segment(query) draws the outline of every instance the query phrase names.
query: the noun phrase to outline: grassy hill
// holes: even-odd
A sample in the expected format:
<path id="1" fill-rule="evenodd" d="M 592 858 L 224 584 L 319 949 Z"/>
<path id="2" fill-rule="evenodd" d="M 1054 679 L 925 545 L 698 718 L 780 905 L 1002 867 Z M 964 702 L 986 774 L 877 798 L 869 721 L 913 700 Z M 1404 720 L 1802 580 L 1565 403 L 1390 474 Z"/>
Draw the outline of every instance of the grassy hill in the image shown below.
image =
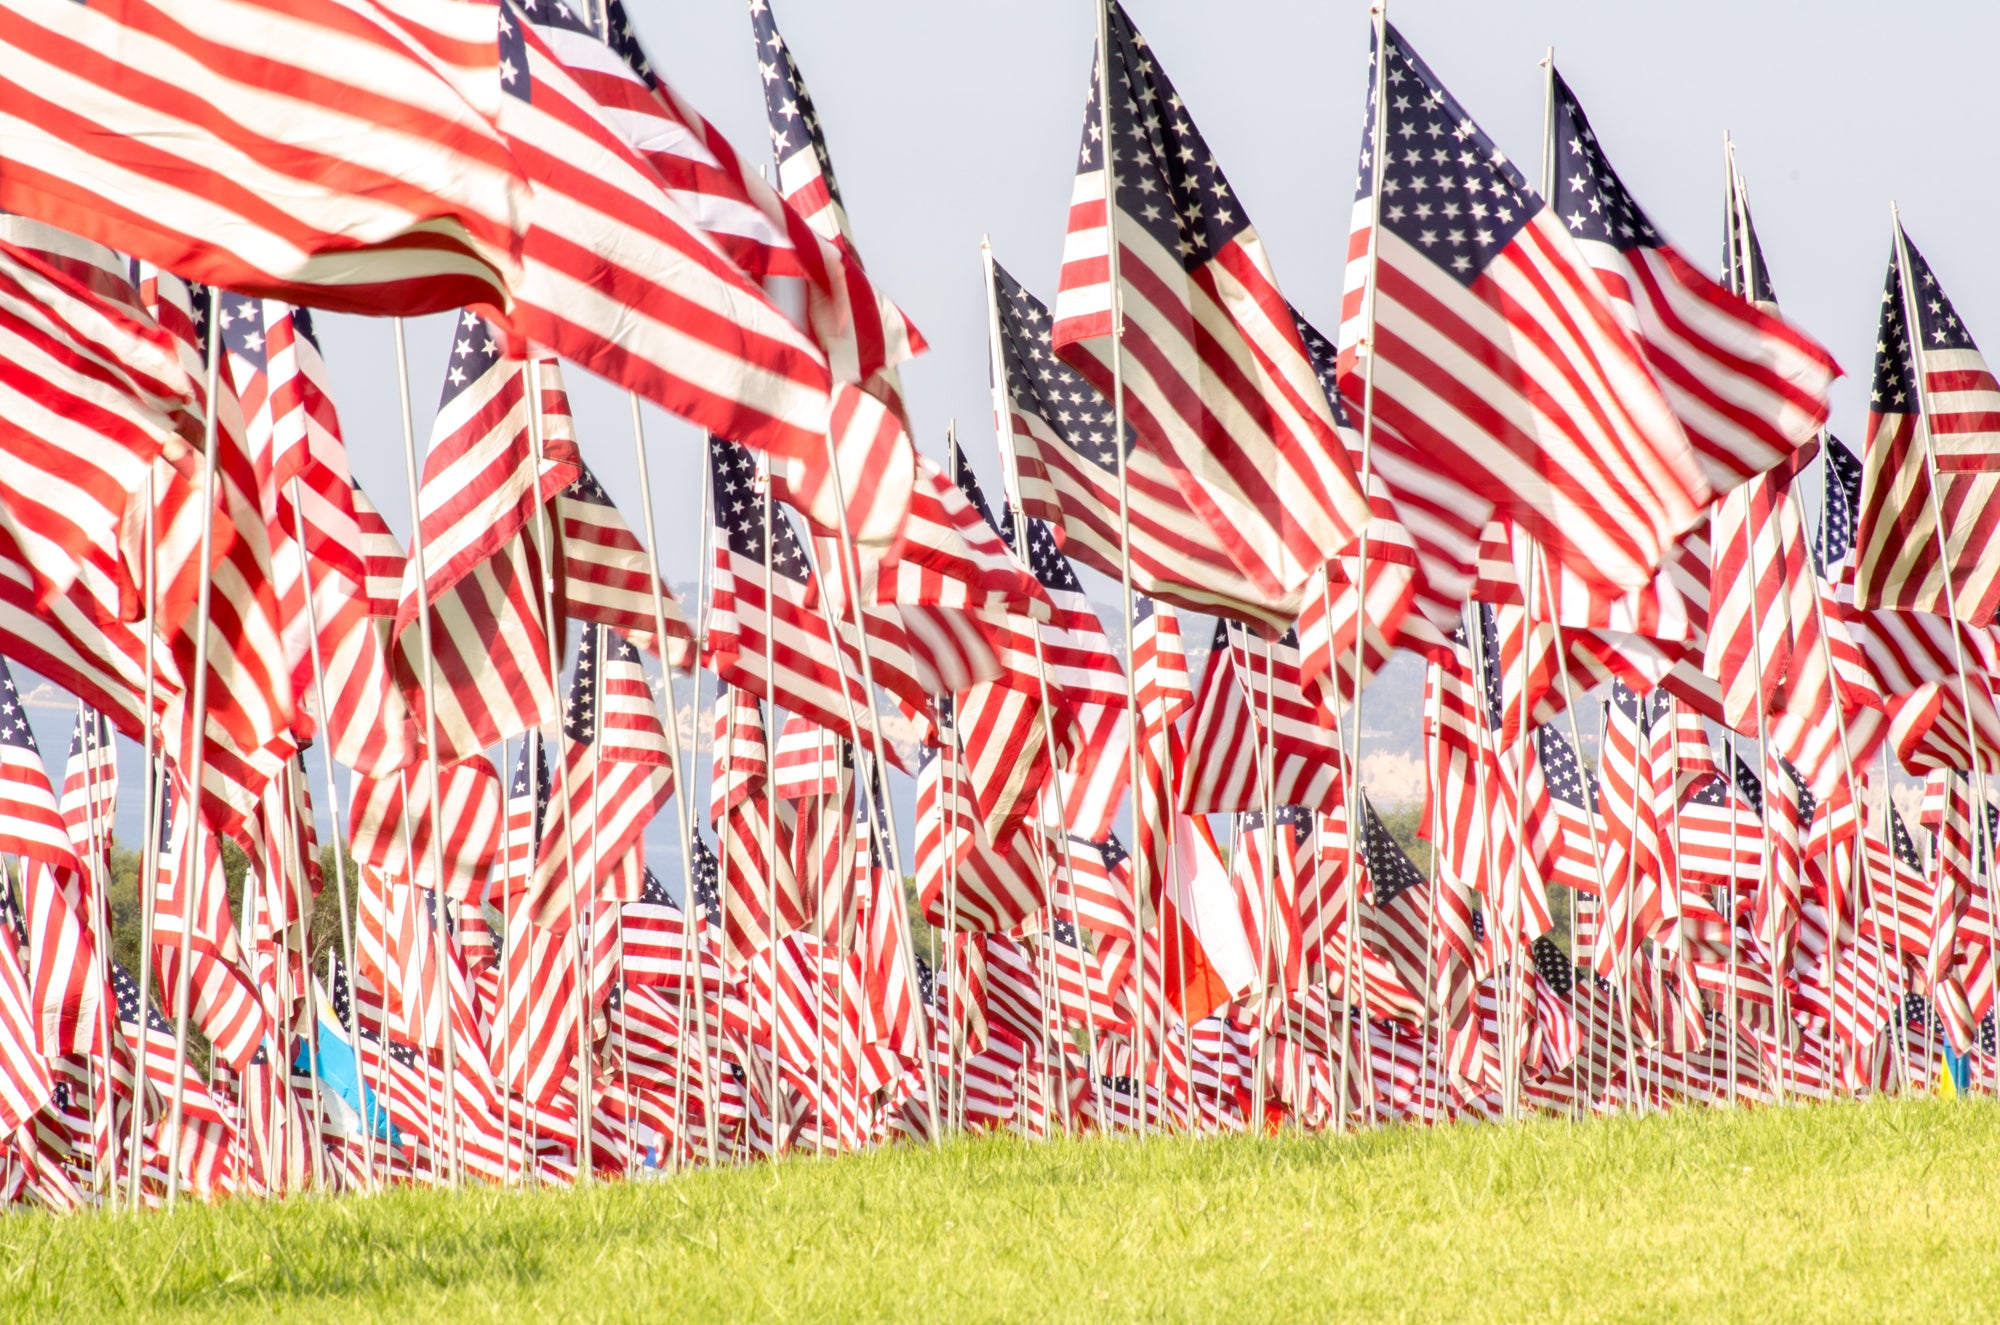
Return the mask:
<path id="1" fill-rule="evenodd" d="M 1395 1130 L 1342 1139 L 1119 1140 L 1026 1145 L 1002 1137 L 830 1161 L 807 1160 L 580 1192 L 406 1192 L 368 1199 L 182 1209 L 170 1217 L 0 1220 L 0 1318 L 11 1320 L 432 1322 L 780 1319 L 1015 1320 L 1621 1320 L 1990 1319 L 1999 1294 L 2000 1110 L 1990 1103 L 1916 1101 L 1517 1126 Z"/>

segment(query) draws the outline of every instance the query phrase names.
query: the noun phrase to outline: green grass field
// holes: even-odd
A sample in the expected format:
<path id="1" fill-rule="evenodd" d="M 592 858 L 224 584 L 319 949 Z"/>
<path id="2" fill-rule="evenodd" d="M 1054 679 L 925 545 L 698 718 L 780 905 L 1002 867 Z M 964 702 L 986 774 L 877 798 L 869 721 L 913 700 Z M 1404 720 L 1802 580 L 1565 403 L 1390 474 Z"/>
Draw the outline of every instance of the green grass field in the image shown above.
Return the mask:
<path id="1" fill-rule="evenodd" d="M 1096 1141 L 1039 1145 L 992 1139 L 829 1161 L 804 1160 L 575 1193 L 408 1192 L 367 1199 L 181 1209 L 170 1217 L 18 1217 L 0 1222 L 0 1320 L 379 1322 L 954 1319 L 1521 1320 L 1989 1320 L 2000 1301 L 2000 1106 L 1922 1101 L 1517 1126 L 1388 1131 L 1342 1139 Z"/>

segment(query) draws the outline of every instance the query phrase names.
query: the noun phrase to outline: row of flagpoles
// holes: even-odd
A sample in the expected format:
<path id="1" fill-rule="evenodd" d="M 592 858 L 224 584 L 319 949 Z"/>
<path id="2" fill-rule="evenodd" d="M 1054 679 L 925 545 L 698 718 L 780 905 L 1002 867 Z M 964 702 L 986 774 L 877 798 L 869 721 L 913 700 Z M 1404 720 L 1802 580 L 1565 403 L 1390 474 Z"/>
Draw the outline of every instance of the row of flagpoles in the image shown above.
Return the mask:
<path id="1" fill-rule="evenodd" d="M 295 0 L 224 16 L 191 0 L 29 1 L 0 16 L 0 107 L 25 128 L 0 171 L 0 651 L 81 701 L 62 786 L 51 784 L 15 698 L 0 713 L 0 851 L 14 859 L 0 949 L 0 1161 L 7 1199 L 63 1208 L 428 1181 L 561 1182 L 981 1130 L 1326 1128 L 1926 1090 L 1992 1088 L 1994 635 L 2000 563 L 1986 547 L 2000 387 L 1898 223 L 1861 455 L 1824 432 L 1833 360 L 1780 316 L 1732 154 L 1722 280 L 1669 246 L 1625 187 L 1551 57 L 1539 188 L 1486 135 L 1378 9 L 1339 331 L 1322 337 L 1285 298 L 1250 220 L 1142 34 L 1105 2 L 1054 307 L 982 252 L 1005 502 L 990 505 L 955 441 L 942 467 L 912 445 L 896 370 L 924 341 L 860 263 L 805 81 L 764 0 L 750 5 L 778 167 L 774 189 L 651 66 L 620 6 Z M 557 356 L 629 388 L 643 530 L 656 529 L 641 398 L 708 428 L 695 625 L 580 452 Z M 405 550 L 352 476 L 308 306 L 394 317 L 412 536 Z M 1412 862 L 1362 792 L 1359 736 L 1366 683 L 1400 650 L 1424 658 L 1425 869 Z M 142 748 L 137 969 L 112 958 L 118 738 Z M 461 308 L 429 448 L 417 450 L 402 317 Z M 1922 849 L 1889 803 L 1891 750 L 1924 784 Z M 706 813 L 674 677 L 712 721 Z M 1123 656 L 1084 591 L 1077 563 L 1120 583 Z M 644 832 L 665 813 L 679 844 L 677 889 L 646 868 Z M 1180 637 L 1180 611 L 1217 619 L 1198 687 Z M 1809 532 L 1800 474 L 1824 459 L 1824 514 Z M 886 789 L 915 779 L 914 835 L 903 838 Z M 338 842 L 319 844 L 306 745 Z M 1583 697 L 1606 688 L 1592 768 Z M 248 862 L 232 894 L 223 842 Z"/>

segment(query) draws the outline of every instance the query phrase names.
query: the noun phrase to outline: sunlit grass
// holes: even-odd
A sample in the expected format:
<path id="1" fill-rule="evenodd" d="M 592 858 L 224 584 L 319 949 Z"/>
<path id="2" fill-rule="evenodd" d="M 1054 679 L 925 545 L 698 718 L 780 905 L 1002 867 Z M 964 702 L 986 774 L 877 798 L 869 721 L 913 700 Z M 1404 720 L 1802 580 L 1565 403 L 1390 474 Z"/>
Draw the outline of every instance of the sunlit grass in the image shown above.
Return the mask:
<path id="1" fill-rule="evenodd" d="M 806 1160 L 575 1192 L 399 1192 L 377 1198 L 185 1208 L 170 1216 L 0 1220 L 0 1319 L 405 1322 L 781 1319 L 1742 1320 L 1991 1319 L 2000 1296 L 2000 1107 L 1923 1101 L 1516 1126 L 1393 1130 L 1340 1139 L 1090 1141 L 1029 1145 L 998 1138 L 825 1161 Z"/>

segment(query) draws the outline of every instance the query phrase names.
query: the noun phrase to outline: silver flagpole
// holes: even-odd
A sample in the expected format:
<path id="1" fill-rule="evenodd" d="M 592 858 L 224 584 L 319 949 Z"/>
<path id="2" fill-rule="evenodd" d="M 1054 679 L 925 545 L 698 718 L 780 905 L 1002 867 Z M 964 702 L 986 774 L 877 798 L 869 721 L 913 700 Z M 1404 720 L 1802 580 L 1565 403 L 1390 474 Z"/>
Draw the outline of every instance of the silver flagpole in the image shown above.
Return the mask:
<path id="1" fill-rule="evenodd" d="M 665 599 L 662 583 L 649 466 L 639 396 L 628 392 L 635 461 L 638 473 L 643 521 L 647 530 L 646 543 L 657 653 L 662 669 L 662 683 L 666 701 L 669 750 L 684 811 L 676 815 L 681 853 L 684 950 L 692 956 L 699 979 L 699 957 L 694 954 L 692 917 L 694 904 L 693 829 L 689 819 L 694 812 L 693 753 L 683 754 L 666 625 Z M 690 661 L 696 691 L 692 712 L 699 723 L 699 663 Z M 704 1118 L 713 1118 L 706 1071 L 704 1075 Z M 712 1125 L 707 1155 L 710 1165 L 714 1163 Z M 684 996 L 688 981 L 684 971 L 679 985 Z M 684 1034 L 685 1015 L 676 1018 Z M 676 1137 L 676 1163 L 680 1148 Z"/>
<path id="2" fill-rule="evenodd" d="M 689 819 L 688 839 L 699 843 L 698 808 L 693 799 L 692 769 L 698 754 L 700 725 L 702 720 L 700 655 L 708 627 L 713 528 L 712 437 L 705 432 L 702 447 L 700 554 L 697 560 L 694 625 L 697 663 L 692 675 L 691 734 L 695 748 L 688 752 L 690 779 L 686 811 Z M 696 1024 L 695 1048 L 699 1056 L 704 1117 L 704 1158 L 711 1169 L 717 1164 L 718 1141 L 716 1112 L 717 1097 L 708 1054 L 705 984 L 700 955 L 694 945 L 694 896 L 692 892 L 683 896 L 684 947 L 692 967 Z M 682 1059 L 676 1090 L 676 1119 L 684 1126 L 687 1043 L 688 974 L 684 972 L 677 993 L 677 1017 Z M 717 890 L 726 889 L 728 864 L 726 845 L 718 840 Z M 711 734 L 712 782 L 718 774 L 714 766 L 719 754 Z M 726 720 L 733 745 L 733 706 Z M 718 703 L 725 691 L 718 677 Z"/>
<path id="3" fill-rule="evenodd" d="M 775 807 L 778 800 L 776 748 L 777 718 L 774 655 L 775 640 L 767 619 L 764 654 L 765 685 L 772 694 L 770 714 L 764 725 L 765 762 L 767 783 L 764 810 L 765 853 L 765 911 L 771 961 L 770 1011 L 771 1015 L 770 1040 L 771 1062 L 768 1113 L 772 1162 L 779 1158 L 781 1121 L 785 1109 L 779 1071 L 778 1026 L 780 938 L 777 905 L 778 844 L 775 831 Z M 769 470 L 760 464 L 757 482 L 762 494 L 763 522 L 762 534 L 763 574 L 762 590 L 767 606 L 773 601 L 774 519 Z M 748 1042 L 754 1048 L 754 1031 Z"/>
<path id="4" fill-rule="evenodd" d="M 191 760 L 182 773 L 188 789 L 185 811 L 191 815 L 188 831 L 187 877 L 181 878 L 180 955 L 175 1002 L 175 1076 L 170 1109 L 166 1207 L 173 1210 L 178 1192 L 183 1123 L 188 1024 L 191 993 L 191 942 L 194 876 L 201 869 L 203 817 L 200 811 L 206 753 L 208 659 L 213 579 L 206 571 L 201 578 L 194 627 L 196 639 L 191 714 Z M 211 324 L 207 329 L 202 530 L 200 542 L 200 565 L 211 568 L 218 465 L 218 406 L 221 330 Z M 143 1043 L 145 1010 L 140 1009 L 140 1033 Z M 213 312 L 215 293 L 207 294 Z"/>
<path id="5" fill-rule="evenodd" d="M 589 1127 L 594 1114 L 592 1028 L 588 989 L 590 955 L 583 946 L 577 896 L 578 877 L 567 747 L 562 743 L 552 761 L 563 806 L 562 829 L 567 883 L 565 889 L 570 953 L 575 972 L 574 999 L 577 1022 L 577 1185 L 588 1185 L 593 1175 Z M 545 438 L 539 362 L 531 356 L 523 361 L 530 441 L 535 464 L 534 527 L 538 554 L 545 633 L 549 636 L 551 690 L 561 714 L 560 677 L 567 632 L 557 633 L 552 558 L 558 554 L 547 504 L 539 495 L 540 469 L 545 460 Z M 554 724 L 559 736 L 564 728 L 560 715 Z"/>
<path id="6" fill-rule="evenodd" d="M 426 722 L 425 770 L 434 828 L 430 836 L 428 854 L 435 889 L 441 894 L 444 880 L 441 849 L 443 807 L 437 743 L 436 684 L 420 492 L 403 318 L 392 319 L 398 377 L 406 479 L 411 520 L 411 562 L 415 575 Z M 456 1093 L 456 1054 L 451 1035 L 443 1035 L 445 1108 L 449 1133 L 449 1185 L 457 1187 L 461 1141 Z M 437 994 L 441 1007 L 449 1008 L 448 992 L 445 987 L 442 956 L 444 949 L 442 897 L 437 896 L 438 907 L 433 910 L 433 925 L 440 955 L 437 971 Z M 408 780 L 404 779 L 406 813 Z"/>
<path id="7" fill-rule="evenodd" d="M 328 739 L 322 758 L 325 785 L 333 839 L 333 857 L 342 959 L 349 974 L 355 971 L 343 818 Z M 326 689 L 324 664 L 318 632 L 299 481 L 295 475 L 289 480 L 288 491 L 294 518 L 294 534 L 300 548 L 306 624 L 313 675 L 314 694 L 323 728 L 329 723 L 331 710 Z M 367 1180 L 370 1191 L 380 1190 L 375 1165 L 375 1147 L 372 1126 L 364 1119 L 364 1152 L 367 1158 Z M 356 1049 L 358 1066 L 360 1041 L 358 1016 L 351 989 L 346 1030 Z M 302 759 L 300 773 L 304 776 Z"/>
<path id="8" fill-rule="evenodd" d="M 1755 690 L 1758 747 L 1766 804 L 1762 822 L 1766 850 L 1759 885 L 1766 908 L 1771 906 L 1770 892 L 1775 883 L 1774 837 L 1769 818 L 1769 799 L 1776 789 L 1772 773 L 1767 707 L 1762 684 L 1765 673 L 1755 532 L 1750 527 L 1747 490 L 1740 492 L 1746 505 L 1743 539 L 1751 596 L 1751 638 L 1753 665 L 1759 683 Z M 1783 986 L 1784 972 L 1777 967 L 1777 954 L 1772 951 L 1771 979 L 1775 1003 L 1774 1030 L 1777 1058 L 1777 1093 L 1780 1104 L 1785 1100 L 1791 1036 L 1787 998 Z M 1727 215 L 1730 260 L 1729 283 L 1731 291 L 1741 296 L 1744 261 L 1741 218 L 1735 204 L 1733 148 L 1726 130 L 1724 136 L 1726 179 L 1730 202 Z"/>
<path id="9" fill-rule="evenodd" d="M 989 238 L 982 236 L 981 251 L 989 340 L 989 366 L 996 449 L 1006 481 L 1005 492 L 1017 547 L 1025 557 L 1028 544 L 1026 517 L 1019 496 L 1019 482 L 1014 453 L 1008 441 L 1010 411 L 1004 353 L 1002 349 L 994 265 Z M 1102 1090 L 1096 1087 L 1098 1041 L 1088 982 L 1088 966 L 1082 946 L 1083 931 L 1075 896 L 1075 880 L 1066 799 L 1059 770 L 1051 769 L 1060 829 L 1061 866 L 1069 883 L 1072 926 L 1077 930 L 1080 968 L 1084 973 L 1084 1006 L 1087 1040 L 1086 1067 L 1092 1078 L 1092 1098 L 1100 1132 L 1108 1134 Z M 1036 654 L 1038 689 L 1045 742 L 1053 753 L 1055 724 L 1046 661 L 1039 623 L 1031 622 Z M 954 464 L 959 454 L 955 428 L 949 440 Z M 1137 782 L 1131 787 L 1136 837 Z M 1068 1128 L 1067 1083 L 1064 1079 L 1064 1123 Z M 1143 963 L 1144 951 L 1135 950 L 1135 961 Z M 1143 1004 L 1137 1020 L 1143 1021 Z M 1132 663 L 1128 649 L 1127 669 Z"/>
<path id="10" fill-rule="evenodd" d="M 1371 185 L 1368 218 L 1368 285 L 1361 296 L 1368 328 L 1355 348 L 1362 358 L 1362 458 L 1359 475 L 1363 498 L 1374 505 L 1374 335 L 1376 331 L 1376 288 L 1382 264 L 1382 154 L 1387 133 L 1381 96 L 1388 50 L 1388 0 L 1375 0 L 1367 9 L 1374 35 L 1374 68 L 1368 92 L 1375 113 L 1368 144 L 1368 181 Z M 1347 782 L 1344 791 L 1348 816 L 1348 938 L 1346 982 L 1362 989 L 1362 1032 L 1366 1038 L 1368 999 L 1366 973 L 1357 976 L 1353 966 L 1360 955 L 1354 926 L 1360 918 L 1360 858 L 1362 854 L 1362 656 L 1368 652 L 1368 527 L 1365 523 L 1357 543 L 1354 567 L 1354 657 L 1348 688 L 1352 693 L 1352 736 L 1342 733 L 1339 746 Z M 1323 573 L 1320 588 L 1324 606 L 1333 606 Z M 1328 666 L 1339 661 L 1332 657 L 1332 632 L 1328 632 Z M 1374 1116 L 1374 1093 L 1371 1086 L 1367 1112 Z"/>
<path id="11" fill-rule="evenodd" d="M 1258 753 L 1263 818 L 1259 830 L 1262 836 L 1263 855 L 1260 884 L 1262 916 L 1260 940 L 1258 983 L 1254 992 L 1260 1023 L 1267 1020 L 1271 1009 L 1276 915 L 1275 890 L 1275 835 L 1272 828 L 1275 815 L 1274 685 L 1271 652 L 1268 642 L 1263 642 L 1265 704 Z M 1267 1104 L 1266 1070 L 1260 1052 L 1252 1087 L 1252 1110 L 1261 1128 Z M 1277 1001 L 1280 1037 L 1285 1026 L 1286 1001 L 1282 993 Z M 1251 710 L 1255 714 L 1255 688 L 1251 687 Z M 1267 1028 L 1264 1040 L 1272 1038 Z"/>
<path id="12" fill-rule="evenodd" d="M 830 432 L 826 438 L 826 452 L 838 515 L 839 535 L 836 546 L 847 602 L 852 614 L 872 729 L 873 770 L 863 788 L 864 808 L 872 829 L 887 842 L 897 885 L 892 891 L 903 935 L 908 933 L 909 921 L 903 889 L 903 860 L 893 814 L 886 803 L 888 764 L 873 676 L 858 562 L 851 532 L 836 446 Z M 920 1036 L 925 1083 L 929 1140 L 934 1145 L 940 1140 L 933 1038 L 929 1029 L 929 1010 L 924 1008 L 912 952 L 905 941 L 903 966 L 914 1016 Z M 859 733 L 858 715 L 843 667 L 840 691 L 850 728 Z M 818 600 L 831 637 L 839 639 L 839 625 L 823 592 Z M 879 802 L 876 793 L 878 783 L 884 792 Z M 810 563 L 810 546 L 802 540 Z"/>
<path id="13" fill-rule="evenodd" d="M 1131 665 L 1135 609 L 1130 549 L 1130 498 L 1122 363 L 1123 313 L 1120 248 L 1116 222 L 1117 177 L 1112 146 L 1109 22 L 1111 0 L 1092 0 L 1097 12 L 1097 98 L 1106 208 L 1108 278 L 1111 305 L 1113 446 L 1117 459 L 1120 576 L 1127 648 L 1125 672 L 1128 734 L 1128 776 L 1136 812 L 1136 790 L 1141 780 L 1140 725 Z M 1132 881 L 1132 905 L 1138 1020 L 1143 1024 L 1146 999 L 1144 900 L 1140 890 L 1147 873 L 1148 842 L 1135 823 Z M 1135 1039 L 1136 1068 L 1139 1079 L 1139 1130 L 1143 1134 L 1151 1129 L 1144 1087 L 1149 1067 L 1144 1033 Z"/>
<path id="14" fill-rule="evenodd" d="M 1906 340 L 1910 349 L 1914 379 L 1912 385 L 1920 405 L 1915 423 L 1922 443 L 1930 507 L 1948 618 L 1951 624 L 1957 674 L 1957 686 L 1965 722 L 1968 765 L 1977 803 L 1972 817 L 1975 842 L 1984 848 L 1988 892 L 1989 946 L 2000 954 L 2000 881 L 1996 881 L 1994 843 L 1987 814 L 1988 800 L 1985 772 L 1978 747 L 1977 723 L 1971 703 L 1964 639 L 1965 626 L 1958 614 L 1952 564 L 1941 501 L 1934 441 L 1929 422 L 1931 412 L 1917 302 L 1912 283 L 1907 243 L 1896 203 L 1890 203 L 1896 259 L 1902 293 Z M 1996 708 L 1991 681 L 1982 669 L 1978 674 L 1989 709 Z"/>
<path id="15" fill-rule="evenodd" d="M 157 899 L 159 800 L 165 773 L 158 758 L 159 718 L 155 712 L 156 662 L 159 645 L 156 616 L 157 556 L 155 521 L 156 493 L 155 470 L 148 469 L 144 520 L 145 614 L 141 629 L 146 648 L 143 697 L 143 787 L 141 872 L 135 888 L 141 920 L 135 1074 L 129 1145 L 126 1157 L 129 1168 L 128 1207 L 135 1212 L 140 1206 L 143 1101 L 148 1087 L 148 1037 L 146 1027 Z M 102 898 L 107 969 L 113 945 L 108 897 Z M 115 1168 L 115 1138 L 110 1147 Z M 106 1107 L 111 1108 L 111 1096 L 107 1092 Z"/>

